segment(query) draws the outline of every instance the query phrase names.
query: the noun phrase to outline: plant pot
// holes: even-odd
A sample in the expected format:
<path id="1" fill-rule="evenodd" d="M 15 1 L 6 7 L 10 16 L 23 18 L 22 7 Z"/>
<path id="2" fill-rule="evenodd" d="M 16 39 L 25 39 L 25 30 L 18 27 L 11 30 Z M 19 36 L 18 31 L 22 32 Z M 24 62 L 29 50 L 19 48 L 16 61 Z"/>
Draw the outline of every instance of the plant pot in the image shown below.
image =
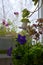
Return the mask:
<path id="1" fill-rule="evenodd" d="M 12 38 L 9 36 L 4 36 L 0 37 L 0 50 L 6 50 L 10 47 L 12 46 Z"/>

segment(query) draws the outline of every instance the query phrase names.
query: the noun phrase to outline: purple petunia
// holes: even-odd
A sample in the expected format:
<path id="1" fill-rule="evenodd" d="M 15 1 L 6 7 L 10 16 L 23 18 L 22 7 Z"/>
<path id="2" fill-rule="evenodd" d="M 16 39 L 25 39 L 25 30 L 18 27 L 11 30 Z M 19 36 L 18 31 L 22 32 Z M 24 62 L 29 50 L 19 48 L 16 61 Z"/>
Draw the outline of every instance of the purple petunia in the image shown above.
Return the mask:
<path id="1" fill-rule="evenodd" d="M 11 56 L 12 52 L 12 47 L 10 47 L 9 49 L 8 47 L 7 54 L 9 56 Z"/>
<path id="2" fill-rule="evenodd" d="M 27 43 L 26 42 L 26 36 L 23 36 L 19 34 L 18 35 L 17 41 L 21 44 Z"/>

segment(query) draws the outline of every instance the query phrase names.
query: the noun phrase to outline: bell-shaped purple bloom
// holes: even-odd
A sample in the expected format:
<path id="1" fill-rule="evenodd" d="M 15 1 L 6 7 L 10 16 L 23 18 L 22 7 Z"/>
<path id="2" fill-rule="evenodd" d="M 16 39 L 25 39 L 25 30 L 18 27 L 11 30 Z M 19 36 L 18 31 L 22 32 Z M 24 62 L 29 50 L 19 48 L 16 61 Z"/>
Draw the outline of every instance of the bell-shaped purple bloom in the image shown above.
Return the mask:
<path id="1" fill-rule="evenodd" d="M 10 47 L 9 49 L 8 47 L 7 54 L 9 56 L 11 56 L 12 52 L 12 47 Z"/>
<path id="2" fill-rule="evenodd" d="M 9 26 L 8 22 L 5 26 Z"/>
<path id="3" fill-rule="evenodd" d="M 20 14 L 18 12 L 14 12 L 15 16 L 16 15 Z"/>
<path id="4" fill-rule="evenodd" d="M 2 24 L 5 25 L 6 23 L 6 22 L 3 18 Z"/>
<path id="5" fill-rule="evenodd" d="M 26 36 L 23 36 L 19 34 L 18 35 L 17 41 L 21 44 L 27 43 L 26 42 Z"/>

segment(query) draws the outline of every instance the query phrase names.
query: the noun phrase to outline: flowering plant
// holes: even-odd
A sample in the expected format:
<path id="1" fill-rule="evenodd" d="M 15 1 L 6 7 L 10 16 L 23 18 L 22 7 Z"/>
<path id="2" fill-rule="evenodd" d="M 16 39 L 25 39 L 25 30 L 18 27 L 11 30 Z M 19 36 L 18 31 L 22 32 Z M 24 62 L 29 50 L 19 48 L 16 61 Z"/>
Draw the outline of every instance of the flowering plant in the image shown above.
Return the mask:
<path id="1" fill-rule="evenodd" d="M 35 44 L 37 45 L 32 45 L 31 43 L 31 39 L 27 40 L 26 36 L 23 36 L 19 34 L 17 38 L 16 37 L 16 41 L 15 48 L 10 47 L 7 52 L 7 56 L 8 55 L 12 57 L 12 61 L 14 65 L 39 65 L 43 64 L 43 46 L 39 43 Z"/>
<path id="2" fill-rule="evenodd" d="M 0 36 L 14 36 L 16 33 L 16 29 L 15 31 L 16 27 L 14 24 L 13 26 L 13 24 L 8 18 L 8 20 L 7 22 L 4 18 L 2 21 L 2 23 L 0 23 Z M 15 34 L 14 35 L 14 33 L 15 33 Z"/>
<path id="3" fill-rule="evenodd" d="M 39 31 L 35 30 L 41 28 L 42 30 L 43 26 L 43 23 L 42 25 L 43 22 L 41 21 L 43 21 L 42 17 L 41 19 L 37 19 L 36 23 L 37 22 L 39 23 L 31 25 L 26 25 L 31 22 L 30 21 L 28 18 L 29 17 L 35 12 L 37 11 L 35 11 L 31 14 L 29 13 L 31 12 L 26 9 L 25 8 L 22 12 L 22 17 L 21 22 L 25 23 L 25 26 L 24 23 L 22 27 L 19 27 L 26 31 L 26 34 L 24 35 L 18 34 L 17 38 L 14 40 L 15 44 L 15 47 L 13 49 L 12 47 L 8 48 L 8 50 L 7 55 L 12 56 L 12 60 L 14 65 L 43 65 L 43 55 L 42 57 L 43 53 L 43 46 L 39 43 L 34 44 L 36 45 L 32 45 L 32 39 L 33 37 L 36 41 L 39 40 L 40 34 L 43 34 L 43 31 L 42 33 L 39 29 Z M 34 2 L 35 6 L 39 0 L 32 0 Z M 15 41 L 16 41 L 16 42 L 15 43 Z"/>
<path id="4" fill-rule="evenodd" d="M 15 65 L 21 65 L 25 64 L 26 65 L 27 63 L 27 59 L 25 59 L 25 58 L 29 51 L 30 46 L 31 47 L 31 43 L 30 43 L 32 41 L 30 40 L 27 41 L 26 36 L 25 36 L 18 34 L 18 38 L 17 36 L 16 41 L 15 48 L 10 47 L 8 50 L 7 55 L 12 56 L 12 60 Z M 29 46 L 29 42 L 30 44 Z"/>

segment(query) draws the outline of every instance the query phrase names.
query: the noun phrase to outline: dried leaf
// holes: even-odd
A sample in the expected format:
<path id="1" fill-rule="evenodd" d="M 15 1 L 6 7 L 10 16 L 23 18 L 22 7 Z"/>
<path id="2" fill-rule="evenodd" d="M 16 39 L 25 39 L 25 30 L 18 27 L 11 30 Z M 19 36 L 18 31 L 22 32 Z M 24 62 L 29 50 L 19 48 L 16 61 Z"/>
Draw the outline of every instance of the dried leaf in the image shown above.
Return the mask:
<path id="1" fill-rule="evenodd" d="M 39 20 L 38 18 L 36 22 L 43 23 L 43 18 L 40 18 Z"/>

